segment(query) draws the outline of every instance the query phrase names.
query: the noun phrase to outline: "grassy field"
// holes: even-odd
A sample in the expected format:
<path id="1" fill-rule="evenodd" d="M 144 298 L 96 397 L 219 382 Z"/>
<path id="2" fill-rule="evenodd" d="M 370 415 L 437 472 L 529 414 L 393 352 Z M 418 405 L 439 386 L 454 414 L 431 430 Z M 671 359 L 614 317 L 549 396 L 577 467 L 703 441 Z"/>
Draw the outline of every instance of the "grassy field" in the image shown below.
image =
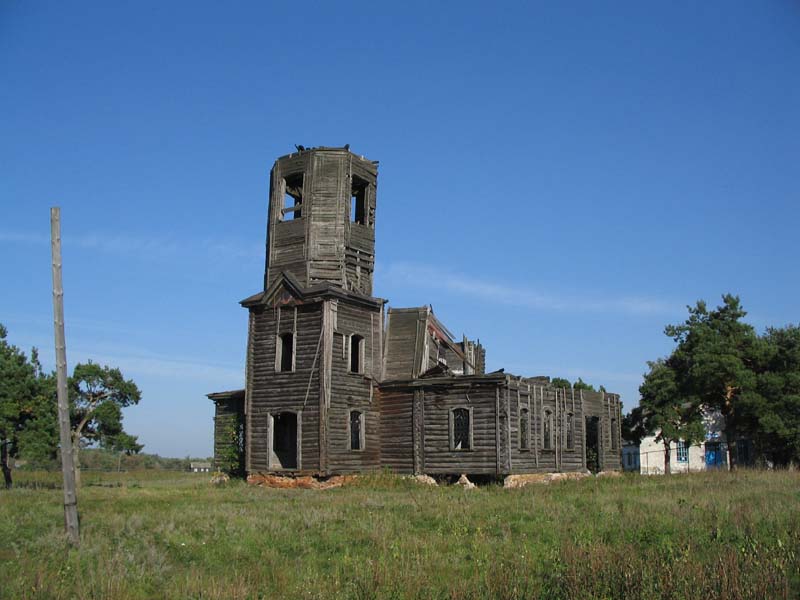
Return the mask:
<path id="1" fill-rule="evenodd" d="M 19 488 L 0 492 L 0 598 L 502 598 L 677 598 L 798 598 L 800 592 L 800 473 L 743 471 L 659 477 L 632 476 L 570 481 L 509 491 L 492 485 L 469 491 L 456 487 L 431 488 L 386 475 L 371 477 L 345 488 L 322 491 L 261 489 L 237 482 L 215 489 L 203 475 L 150 472 L 114 474 L 85 474 L 79 501 L 82 529 L 81 550 L 68 550 L 62 532 L 62 497 L 55 474 L 16 473 Z"/>

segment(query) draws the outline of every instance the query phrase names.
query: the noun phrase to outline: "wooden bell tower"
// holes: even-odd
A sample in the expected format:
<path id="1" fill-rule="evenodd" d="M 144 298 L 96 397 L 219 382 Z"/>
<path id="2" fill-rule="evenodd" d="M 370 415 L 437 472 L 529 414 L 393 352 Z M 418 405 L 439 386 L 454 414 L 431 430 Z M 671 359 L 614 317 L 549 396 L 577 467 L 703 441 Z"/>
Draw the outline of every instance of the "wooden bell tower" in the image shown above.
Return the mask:
<path id="1" fill-rule="evenodd" d="M 347 290 L 371 296 L 373 289 L 377 171 L 377 161 L 371 161 L 350 152 L 348 146 L 339 148 L 321 147 L 306 149 L 298 145 L 298 152 L 279 158 L 272 167 L 271 176 L 264 289 L 268 288 L 281 272 L 291 273 L 303 287 L 311 287 L 320 282 L 332 282 Z"/>

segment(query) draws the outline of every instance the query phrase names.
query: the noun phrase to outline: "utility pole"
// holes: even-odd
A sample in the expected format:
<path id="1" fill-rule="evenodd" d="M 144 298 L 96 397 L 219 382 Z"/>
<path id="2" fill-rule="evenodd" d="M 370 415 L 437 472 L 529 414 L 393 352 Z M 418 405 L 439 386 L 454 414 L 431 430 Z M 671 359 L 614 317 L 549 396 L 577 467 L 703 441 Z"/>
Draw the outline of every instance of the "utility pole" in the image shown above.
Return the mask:
<path id="1" fill-rule="evenodd" d="M 64 322 L 60 221 L 60 208 L 55 207 L 50 210 L 54 317 L 55 349 L 57 372 L 57 390 L 64 496 L 65 526 L 69 541 L 74 546 L 79 545 L 79 524 L 75 475 L 72 448 L 71 431 L 67 390 L 67 373 Z"/>

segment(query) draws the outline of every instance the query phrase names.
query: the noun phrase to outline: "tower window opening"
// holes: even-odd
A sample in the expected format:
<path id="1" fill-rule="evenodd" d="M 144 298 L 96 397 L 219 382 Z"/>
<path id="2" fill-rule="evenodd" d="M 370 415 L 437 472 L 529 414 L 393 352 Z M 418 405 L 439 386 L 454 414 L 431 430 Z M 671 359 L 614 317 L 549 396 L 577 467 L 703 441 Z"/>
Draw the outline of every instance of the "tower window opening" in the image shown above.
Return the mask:
<path id="1" fill-rule="evenodd" d="M 367 197 L 368 183 L 354 175 L 352 178 L 350 208 L 350 221 L 357 224 L 368 225 L 367 210 Z"/>
<path id="2" fill-rule="evenodd" d="M 283 204 L 281 212 L 282 220 L 286 221 L 291 220 L 300 219 L 302 215 L 303 189 L 303 175 L 299 174 L 294 176 L 286 177 L 283 181 Z"/>

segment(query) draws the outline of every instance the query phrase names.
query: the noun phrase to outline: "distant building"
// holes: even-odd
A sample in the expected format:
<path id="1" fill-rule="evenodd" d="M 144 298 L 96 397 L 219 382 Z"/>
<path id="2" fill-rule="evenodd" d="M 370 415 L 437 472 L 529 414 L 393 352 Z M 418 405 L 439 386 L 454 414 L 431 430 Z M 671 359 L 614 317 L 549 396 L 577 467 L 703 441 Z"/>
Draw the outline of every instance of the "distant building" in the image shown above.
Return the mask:
<path id="1" fill-rule="evenodd" d="M 704 417 L 705 439 L 702 443 L 688 444 L 682 440 L 670 445 L 670 468 L 672 473 L 695 472 L 721 468 L 729 469 L 729 448 L 723 429 L 724 422 L 722 416 L 717 412 L 708 414 Z M 638 455 L 639 471 L 643 474 L 664 474 L 664 443 L 656 440 L 657 434 L 643 438 L 639 446 L 631 445 L 629 450 L 623 449 L 623 461 L 627 460 L 624 453 Z M 748 465 L 753 463 L 750 441 L 746 439 L 738 439 L 737 444 L 737 464 Z M 628 466 L 624 461 L 624 468 L 629 471 Z"/>
<path id="2" fill-rule="evenodd" d="M 211 462 L 190 462 L 190 472 L 200 473 L 211 472 L 212 468 Z"/>
<path id="3" fill-rule="evenodd" d="M 624 471 L 629 472 L 640 472 L 640 451 L 639 446 L 630 442 L 624 442 L 622 449 L 622 466 Z"/>

